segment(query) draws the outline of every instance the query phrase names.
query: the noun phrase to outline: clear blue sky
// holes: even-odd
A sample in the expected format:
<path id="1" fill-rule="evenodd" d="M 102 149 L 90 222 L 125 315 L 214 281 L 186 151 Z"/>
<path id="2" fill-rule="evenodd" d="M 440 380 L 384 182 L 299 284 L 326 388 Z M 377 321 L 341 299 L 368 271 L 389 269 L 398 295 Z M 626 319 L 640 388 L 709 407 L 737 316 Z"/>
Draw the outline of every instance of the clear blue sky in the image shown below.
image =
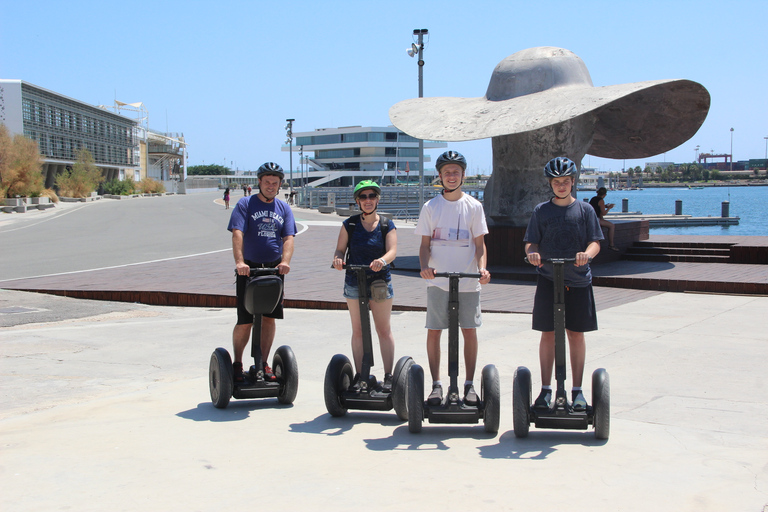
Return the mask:
<path id="1" fill-rule="evenodd" d="M 712 95 L 711 113 L 694 138 L 666 154 L 666 161 L 692 162 L 697 144 L 702 150 L 729 153 L 732 126 L 734 159 L 764 158 L 768 131 L 768 0 L 567 1 L 372 1 L 201 1 L 67 2 L 44 0 L 31 3 L 4 1 L 0 23 L 0 78 L 21 79 L 87 103 L 112 105 L 114 100 L 145 103 L 152 129 L 184 133 L 189 145 L 189 164 L 213 163 L 253 170 L 266 161 L 275 161 L 288 168 L 288 154 L 280 150 L 285 138 L 285 118 L 295 118 L 295 133 L 331 126 L 389 126 L 388 109 L 399 101 L 418 96 L 417 63 L 405 53 L 415 28 L 428 28 L 430 33 L 425 53 L 424 96 L 482 97 L 496 63 L 514 52 L 536 46 L 559 46 L 573 51 L 584 60 L 596 86 L 680 77 L 702 83 Z M 449 145 L 465 154 L 471 172 L 490 172 L 492 159 L 490 139 Z M 582 163 L 605 171 L 622 169 L 624 162 L 586 156 Z M 665 159 L 663 155 L 626 162 L 627 167 Z M 430 151 L 434 161 L 440 151 Z"/>

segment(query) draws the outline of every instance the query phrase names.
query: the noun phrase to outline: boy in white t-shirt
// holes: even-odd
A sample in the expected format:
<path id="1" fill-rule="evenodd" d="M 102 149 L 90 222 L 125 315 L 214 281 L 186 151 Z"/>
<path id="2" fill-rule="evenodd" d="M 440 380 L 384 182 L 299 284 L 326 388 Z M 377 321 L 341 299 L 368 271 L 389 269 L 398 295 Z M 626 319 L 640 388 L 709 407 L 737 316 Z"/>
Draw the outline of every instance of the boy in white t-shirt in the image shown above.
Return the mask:
<path id="1" fill-rule="evenodd" d="M 443 330 L 448 328 L 448 278 L 435 278 L 435 272 L 481 273 L 481 278 L 477 281 L 462 279 L 459 286 L 459 323 L 464 341 L 464 357 L 466 376 L 464 391 L 464 402 L 469 405 L 477 405 L 478 399 L 473 384 L 478 348 L 476 329 L 481 325 L 480 293 L 481 285 L 490 282 L 490 274 L 486 269 L 486 252 L 484 237 L 488 232 L 482 203 L 461 191 L 466 168 L 466 160 L 459 152 L 448 151 L 439 156 L 435 164 L 444 189 L 441 196 L 436 196 L 423 206 L 415 232 L 421 239 L 419 254 L 421 277 L 427 280 L 427 350 L 430 370 L 433 381 L 432 391 L 427 399 L 430 406 L 440 405 L 444 399 L 440 375 L 440 338 Z"/>

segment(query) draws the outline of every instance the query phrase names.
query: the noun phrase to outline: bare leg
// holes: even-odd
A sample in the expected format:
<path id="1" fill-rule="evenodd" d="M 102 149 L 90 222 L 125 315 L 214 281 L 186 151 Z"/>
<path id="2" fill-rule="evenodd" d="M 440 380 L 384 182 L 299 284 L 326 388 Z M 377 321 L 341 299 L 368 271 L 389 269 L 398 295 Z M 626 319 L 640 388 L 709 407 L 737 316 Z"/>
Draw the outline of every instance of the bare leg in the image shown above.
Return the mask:
<path id="1" fill-rule="evenodd" d="M 542 381 L 542 385 L 547 386 L 551 385 L 553 370 L 555 359 L 555 335 L 554 331 L 550 331 L 546 332 L 542 332 L 540 341 L 539 354 Z"/>
<path id="2" fill-rule="evenodd" d="M 390 322 L 393 299 L 388 299 L 381 302 L 371 302 L 370 305 L 381 351 L 383 368 L 385 373 L 392 373 L 393 368 L 395 345 Z"/>
<path id="3" fill-rule="evenodd" d="M 614 246 L 614 241 L 615 225 L 611 222 L 600 218 L 599 222 L 601 227 L 605 227 L 607 229 L 607 233 L 609 246 Z"/>
<path id="4" fill-rule="evenodd" d="M 569 343 L 572 377 L 573 386 L 577 387 L 581 387 L 583 378 L 583 373 L 585 364 L 586 346 L 584 333 L 566 330 Z"/>
<path id="5" fill-rule="evenodd" d="M 473 381 L 475 372 L 478 352 L 478 342 L 476 328 L 471 328 L 465 329 L 461 329 L 464 341 L 464 357 L 466 376 L 466 381 Z"/>
<path id="6" fill-rule="evenodd" d="M 248 343 L 251 334 L 252 324 L 240 324 L 235 326 L 233 333 L 233 338 L 234 362 L 242 362 L 242 358 L 244 350 Z"/>
<path id="7" fill-rule="evenodd" d="M 358 299 L 346 299 L 350 316 L 352 328 L 351 343 L 354 364 L 357 373 L 361 372 L 363 352 L 362 336 L 362 332 Z"/>
<path id="8" fill-rule="evenodd" d="M 442 332 L 441 330 L 436 330 L 428 329 L 427 344 L 428 361 L 433 382 L 440 380 L 440 361 L 441 357 L 440 344 L 440 339 Z"/>
<path id="9" fill-rule="evenodd" d="M 275 319 L 273 318 L 262 317 L 261 342 L 262 360 L 266 363 L 275 337 L 276 327 Z"/>

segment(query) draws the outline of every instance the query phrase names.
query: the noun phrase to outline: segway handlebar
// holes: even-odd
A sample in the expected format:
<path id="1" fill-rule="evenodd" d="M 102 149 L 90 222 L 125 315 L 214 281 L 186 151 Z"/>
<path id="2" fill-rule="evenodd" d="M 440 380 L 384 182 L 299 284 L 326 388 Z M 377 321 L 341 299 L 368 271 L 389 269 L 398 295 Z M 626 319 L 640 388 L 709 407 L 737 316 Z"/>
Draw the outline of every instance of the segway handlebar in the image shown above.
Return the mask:
<path id="1" fill-rule="evenodd" d="M 562 263 L 560 264 L 569 263 L 574 263 L 576 260 L 575 256 L 574 258 L 550 258 L 542 259 L 542 262 L 545 262 L 555 264 Z M 526 263 L 530 263 L 527 256 L 523 259 Z M 587 260 L 590 262 L 593 261 L 591 257 Z"/>
<path id="2" fill-rule="evenodd" d="M 440 277 L 444 277 L 448 278 L 452 277 L 465 278 L 480 278 L 483 276 L 479 273 L 474 273 L 452 272 L 435 272 L 434 275 L 436 278 Z"/>
<path id="3" fill-rule="evenodd" d="M 370 266 L 368 265 L 350 264 L 342 263 L 342 268 L 349 269 L 354 271 L 361 270 L 370 269 Z M 385 265 L 387 266 L 382 266 L 382 270 L 385 268 L 391 266 L 389 265 Z M 335 268 L 332 263 L 330 267 L 331 268 Z"/>
<path id="4" fill-rule="evenodd" d="M 249 277 L 260 275 L 271 275 L 269 274 L 275 275 L 279 274 L 279 269 L 275 267 L 251 267 L 250 270 Z M 235 275 L 238 276 L 237 272 L 235 269 Z"/>

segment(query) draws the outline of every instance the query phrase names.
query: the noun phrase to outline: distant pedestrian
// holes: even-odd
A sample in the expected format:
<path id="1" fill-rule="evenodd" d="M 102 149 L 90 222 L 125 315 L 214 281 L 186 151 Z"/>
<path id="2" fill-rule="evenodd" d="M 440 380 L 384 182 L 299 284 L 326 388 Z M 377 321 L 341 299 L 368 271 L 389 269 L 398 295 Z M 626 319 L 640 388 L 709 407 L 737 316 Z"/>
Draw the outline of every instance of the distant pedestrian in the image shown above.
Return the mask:
<path id="1" fill-rule="evenodd" d="M 230 191 L 229 187 L 227 187 L 224 192 L 223 201 L 224 199 L 225 205 L 225 209 L 229 209 L 230 195 Z"/>
<path id="2" fill-rule="evenodd" d="M 250 185 L 248 185 L 247 188 L 247 195 L 250 196 L 252 192 L 252 189 Z"/>

